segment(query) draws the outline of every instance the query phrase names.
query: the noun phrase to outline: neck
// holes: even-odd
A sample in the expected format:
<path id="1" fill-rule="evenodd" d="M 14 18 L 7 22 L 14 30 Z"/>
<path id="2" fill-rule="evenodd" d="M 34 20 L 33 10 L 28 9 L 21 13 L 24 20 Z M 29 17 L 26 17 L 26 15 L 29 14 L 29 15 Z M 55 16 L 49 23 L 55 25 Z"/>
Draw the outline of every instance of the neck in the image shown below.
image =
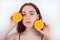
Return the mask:
<path id="1" fill-rule="evenodd" d="M 31 32 L 35 30 L 32 28 L 26 28 L 25 32 Z"/>
<path id="2" fill-rule="evenodd" d="M 26 28 L 26 30 L 22 33 L 27 34 L 31 34 L 35 33 L 35 29 L 33 28 Z"/>

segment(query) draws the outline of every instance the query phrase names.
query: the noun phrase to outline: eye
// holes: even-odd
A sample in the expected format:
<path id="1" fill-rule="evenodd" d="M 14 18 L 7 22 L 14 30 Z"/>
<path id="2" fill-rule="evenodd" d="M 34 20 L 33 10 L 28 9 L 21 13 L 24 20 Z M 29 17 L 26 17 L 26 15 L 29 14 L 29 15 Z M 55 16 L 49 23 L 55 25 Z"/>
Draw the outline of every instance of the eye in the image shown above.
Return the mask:
<path id="1" fill-rule="evenodd" d="M 30 15 L 34 15 L 36 13 L 34 11 L 30 11 Z"/>
<path id="2" fill-rule="evenodd" d="M 30 13 L 30 15 L 34 15 L 34 13 Z"/>
<path id="3" fill-rule="evenodd" d="M 26 12 L 24 10 L 22 13 L 22 16 L 25 16 L 26 14 Z"/>
<path id="4" fill-rule="evenodd" d="M 22 16 L 26 16 L 26 14 L 22 14 Z"/>

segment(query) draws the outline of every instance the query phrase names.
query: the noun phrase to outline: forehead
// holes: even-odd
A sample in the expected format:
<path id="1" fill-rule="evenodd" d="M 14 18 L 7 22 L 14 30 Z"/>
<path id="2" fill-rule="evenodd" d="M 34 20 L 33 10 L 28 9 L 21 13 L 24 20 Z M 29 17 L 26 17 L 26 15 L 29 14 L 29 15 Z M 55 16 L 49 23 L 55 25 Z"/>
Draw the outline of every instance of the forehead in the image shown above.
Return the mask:
<path id="1" fill-rule="evenodd" d="M 36 11 L 34 7 L 30 5 L 27 5 L 23 7 L 22 11 Z"/>

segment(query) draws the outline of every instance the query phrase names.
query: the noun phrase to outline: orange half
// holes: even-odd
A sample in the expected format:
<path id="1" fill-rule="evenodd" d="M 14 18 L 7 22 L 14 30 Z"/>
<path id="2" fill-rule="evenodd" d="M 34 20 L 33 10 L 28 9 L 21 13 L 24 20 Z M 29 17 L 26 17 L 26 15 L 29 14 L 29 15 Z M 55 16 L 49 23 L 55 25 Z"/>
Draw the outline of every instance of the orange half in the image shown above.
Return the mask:
<path id="1" fill-rule="evenodd" d="M 43 20 L 37 20 L 34 24 L 35 29 L 40 30 L 44 27 L 44 25 L 42 21 Z"/>
<path id="2" fill-rule="evenodd" d="M 22 20 L 22 16 L 21 13 L 17 12 L 15 14 L 14 12 L 13 19 L 15 22 L 20 22 Z"/>

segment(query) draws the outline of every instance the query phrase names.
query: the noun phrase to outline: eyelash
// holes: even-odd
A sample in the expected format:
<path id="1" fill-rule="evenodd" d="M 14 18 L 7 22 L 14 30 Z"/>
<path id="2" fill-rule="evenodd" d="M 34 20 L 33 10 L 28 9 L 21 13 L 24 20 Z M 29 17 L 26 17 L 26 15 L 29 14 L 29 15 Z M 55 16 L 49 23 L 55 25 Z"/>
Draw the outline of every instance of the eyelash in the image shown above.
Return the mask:
<path id="1" fill-rule="evenodd" d="M 25 16 L 27 14 L 22 14 L 22 16 Z"/>
<path id="2" fill-rule="evenodd" d="M 34 15 L 34 13 L 30 13 L 30 15 Z M 22 16 L 26 16 L 26 14 L 22 14 Z"/>
<path id="3" fill-rule="evenodd" d="M 34 15 L 34 13 L 29 14 L 32 15 Z"/>

